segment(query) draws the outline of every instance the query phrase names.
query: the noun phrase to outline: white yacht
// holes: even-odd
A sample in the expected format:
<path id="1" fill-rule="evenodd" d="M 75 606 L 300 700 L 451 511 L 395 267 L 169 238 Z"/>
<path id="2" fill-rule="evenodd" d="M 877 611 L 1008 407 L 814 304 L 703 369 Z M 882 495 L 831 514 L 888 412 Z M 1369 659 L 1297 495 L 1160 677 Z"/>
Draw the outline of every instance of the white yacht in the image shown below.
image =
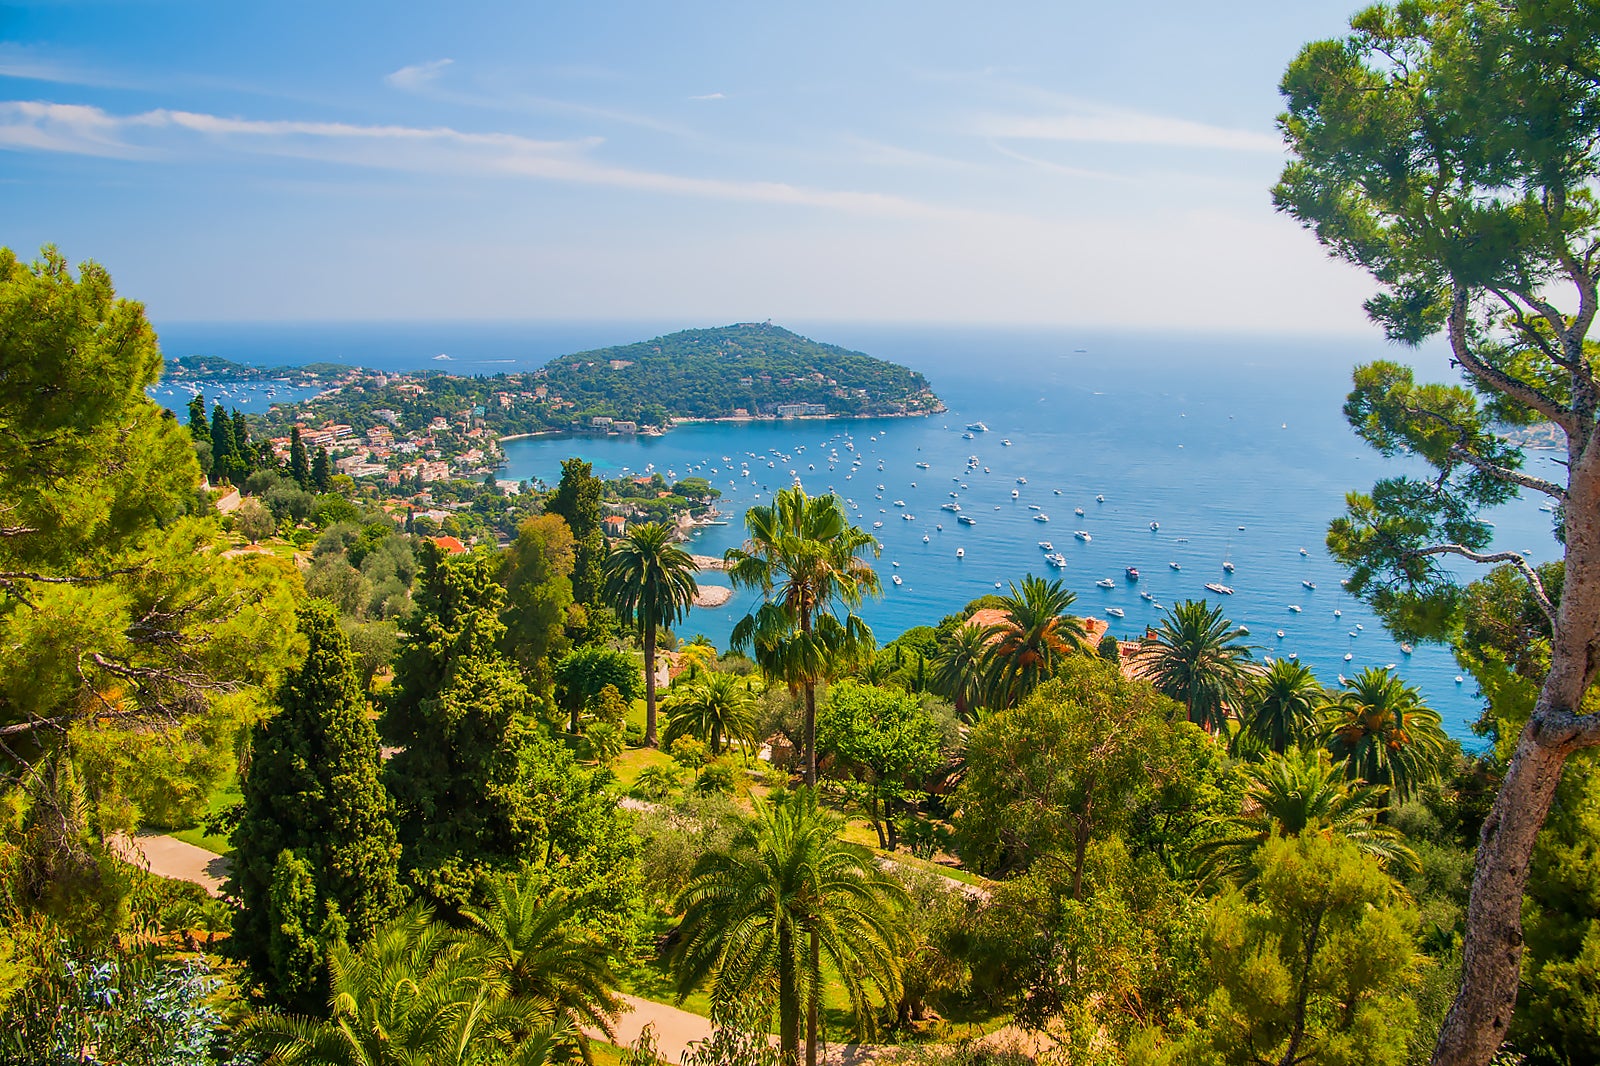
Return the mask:
<path id="1" fill-rule="evenodd" d="M 1095 582 L 1096 585 L 1103 588 L 1113 588 L 1116 584 L 1109 578 L 1102 578 Z"/>
<path id="2" fill-rule="evenodd" d="M 1230 587 L 1219 583 L 1210 582 L 1203 584 L 1207 590 L 1224 595 L 1230 595 L 1234 594 L 1234 590 Z"/>

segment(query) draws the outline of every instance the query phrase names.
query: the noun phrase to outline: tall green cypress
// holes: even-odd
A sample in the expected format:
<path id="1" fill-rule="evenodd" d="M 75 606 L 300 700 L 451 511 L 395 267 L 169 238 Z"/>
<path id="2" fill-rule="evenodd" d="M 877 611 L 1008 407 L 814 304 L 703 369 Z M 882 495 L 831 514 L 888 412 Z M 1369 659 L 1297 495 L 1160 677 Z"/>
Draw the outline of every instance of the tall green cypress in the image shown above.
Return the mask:
<path id="1" fill-rule="evenodd" d="M 327 491 L 331 480 L 331 463 L 327 448 L 319 446 L 316 453 L 312 464 L 310 477 L 313 486 L 319 491 Z"/>
<path id="2" fill-rule="evenodd" d="M 415 609 L 396 663 L 393 693 L 382 722 L 384 740 L 402 749 L 386 766 L 386 778 L 398 804 L 403 863 L 411 879 L 433 898 L 451 908 L 467 901 L 484 872 L 544 865 L 557 880 L 574 877 L 613 901 L 602 906 L 614 916 L 625 914 L 637 889 L 633 844 L 599 778 L 580 769 L 533 715 L 533 699 L 502 649 L 504 588 L 493 579 L 498 562 L 483 552 L 449 558 L 425 541 Z"/>
<path id="3" fill-rule="evenodd" d="M 232 422 L 221 404 L 216 404 L 213 409 L 210 430 L 212 450 L 212 481 L 223 481 L 236 482 L 237 467 L 235 442 Z"/>
<path id="4" fill-rule="evenodd" d="M 192 437 L 196 440 L 209 439 L 210 434 L 208 421 L 206 415 L 205 398 L 203 393 L 196 393 L 188 404 L 188 428 Z"/>
<path id="5" fill-rule="evenodd" d="M 574 600 L 587 606 L 596 604 L 602 580 L 602 568 L 606 551 L 600 508 L 603 484 L 592 472 L 592 463 L 576 458 L 570 458 L 562 462 L 562 478 L 547 504 L 547 511 L 563 518 L 571 529 L 574 541 L 575 563 L 571 578 Z"/>
<path id="6" fill-rule="evenodd" d="M 248 424 L 245 415 L 235 407 L 231 412 L 238 477 L 238 483 L 242 484 L 244 480 L 256 466 L 254 449 L 250 446 Z"/>
<path id="7" fill-rule="evenodd" d="M 332 605 L 313 600 L 298 611 L 300 628 L 309 643 L 306 658 L 286 678 L 278 696 L 280 712 L 255 728 L 251 763 L 242 783 L 244 814 L 234 834 L 233 874 L 229 889 L 244 905 L 235 918 L 234 940 L 239 952 L 268 990 L 281 990 L 280 1000 L 297 1011 L 322 1010 L 322 983 L 307 984 L 297 973 L 305 965 L 307 937 L 328 938 L 332 929 L 359 945 L 402 901 L 397 876 L 399 852 L 390 799 L 381 782 L 378 741 L 348 645 Z M 315 899 L 307 901 L 305 884 L 308 878 Z"/>
<path id="8" fill-rule="evenodd" d="M 311 477 L 311 471 L 307 452 L 299 426 L 295 425 L 291 430 L 291 437 L 289 470 L 290 474 L 302 489 L 307 487 Z"/>

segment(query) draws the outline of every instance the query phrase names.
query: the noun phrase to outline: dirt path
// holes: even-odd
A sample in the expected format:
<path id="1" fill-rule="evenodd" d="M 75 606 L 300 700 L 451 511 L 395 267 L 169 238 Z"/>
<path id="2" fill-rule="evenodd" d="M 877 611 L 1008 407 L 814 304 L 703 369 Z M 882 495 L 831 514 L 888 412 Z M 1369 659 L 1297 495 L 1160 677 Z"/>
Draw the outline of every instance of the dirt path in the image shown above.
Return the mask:
<path id="1" fill-rule="evenodd" d="M 171 879 L 191 881 L 201 885 L 211 896 L 221 896 L 223 884 L 230 872 L 228 858 L 163 834 L 141 833 L 133 837 L 118 837 L 116 847 L 126 860 L 149 870 L 152 874 Z"/>

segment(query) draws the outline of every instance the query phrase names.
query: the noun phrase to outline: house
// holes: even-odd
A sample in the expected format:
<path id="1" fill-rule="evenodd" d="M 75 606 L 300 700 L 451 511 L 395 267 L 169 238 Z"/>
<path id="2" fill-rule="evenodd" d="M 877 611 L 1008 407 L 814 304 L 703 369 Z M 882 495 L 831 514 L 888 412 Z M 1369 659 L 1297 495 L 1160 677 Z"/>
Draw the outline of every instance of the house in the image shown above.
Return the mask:
<path id="1" fill-rule="evenodd" d="M 984 629 L 1004 623 L 1007 619 L 1007 611 L 997 608 L 985 608 L 974 612 L 963 625 Z M 1109 623 L 1097 618 L 1085 617 L 1079 620 L 1084 630 L 1086 645 L 1091 649 L 1095 648 L 1109 628 Z M 998 639 L 997 635 L 991 637 L 990 641 Z"/>
<path id="2" fill-rule="evenodd" d="M 450 555 L 466 553 L 467 548 L 460 540 L 452 536 L 444 535 L 430 538 L 434 544 Z"/>
<path id="3" fill-rule="evenodd" d="M 607 515 L 602 521 L 604 532 L 607 536 L 619 537 L 624 534 L 626 526 L 626 519 L 620 515 Z"/>

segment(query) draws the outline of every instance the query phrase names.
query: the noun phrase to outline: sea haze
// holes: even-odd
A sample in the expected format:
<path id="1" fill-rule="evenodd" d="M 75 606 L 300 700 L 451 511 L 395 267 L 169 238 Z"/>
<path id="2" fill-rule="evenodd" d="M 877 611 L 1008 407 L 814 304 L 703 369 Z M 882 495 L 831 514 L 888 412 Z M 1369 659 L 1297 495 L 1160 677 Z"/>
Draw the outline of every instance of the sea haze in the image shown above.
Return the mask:
<path id="1" fill-rule="evenodd" d="M 1420 646 L 1407 657 L 1366 608 L 1340 589 L 1341 572 L 1322 547 L 1328 520 L 1342 511 L 1344 494 L 1402 469 L 1361 444 L 1340 414 L 1352 365 L 1376 358 L 1404 358 L 1431 380 L 1450 373 L 1442 350 L 1398 351 L 1377 339 L 1233 338 L 785 322 L 797 332 L 907 365 L 924 373 L 951 411 L 931 418 L 684 425 L 661 438 L 542 438 L 507 442 L 505 478 L 555 480 L 563 457 L 582 454 L 604 476 L 647 470 L 706 476 L 725 493 L 720 507 L 731 524 L 700 529 L 690 548 L 713 555 L 740 541 L 742 511 L 797 478 L 814 494 L 832 489 L 853 502 L 859 523 L 880 538 L 884 597 L 861 608 L 881 641 L 939 617 L 1030 572 L 1061 579 L 1078 594 L 1076 610 L 1105 619 L 1119 636 L 1136 637 L 1161 613 L 1138 593 L 1147 590 L 1160 605 L 1202 596 L 1221 602 L 1263 656 L 1299 655 L 1326 685 L 1367 666 L 1391 664 L 1442 713 L 1448 732 L 1467 743 L 1482 702 L 1445 647 Z M 160 331 L 167 354 L 212 354 L 263 367 L 335 360 L 382 369 L 488 373 L 527 369 L 568 351 L 639 340 L 686 323 L 474 324 L 395 325 L 168 325 Z M 1529 499 L 1496 510 L 1496 547 L 1529 550 L 1536 561 L 1556 556 L 1548 516 Z M 694 611 L 678 633 L 705 632 L 721 645 L 753 601 L 739 595 L 722 608 Z M 1046 565 L 1040 540 L 1049 540 L 1068 562 L 1061 571 Z M 957 525 L 949 493 L 976 525 Z M 1227 583 L 1236 594 L 1218 598 L 1203 583 Z M 982 421 L 989 429 L 964 439 L 965 424 Z M 1548 452 L 1531 452 L 1530 467 L 1549 466 Z M 1141 571 L 1136 584 L 1123 576 L 1128 565 Z"/>

